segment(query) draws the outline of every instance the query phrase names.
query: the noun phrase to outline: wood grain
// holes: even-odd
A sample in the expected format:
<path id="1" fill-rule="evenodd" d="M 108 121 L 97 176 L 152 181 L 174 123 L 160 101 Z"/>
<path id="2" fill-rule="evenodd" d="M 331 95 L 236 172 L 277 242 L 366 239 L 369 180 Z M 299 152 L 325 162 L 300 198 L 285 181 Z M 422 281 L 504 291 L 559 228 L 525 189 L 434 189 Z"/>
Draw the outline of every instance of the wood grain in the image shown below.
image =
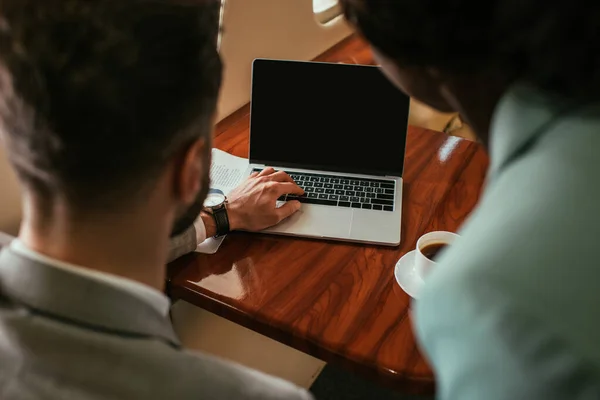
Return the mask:
<path id="1" fill-rule="evenodd" d="M 415 247 L 418 237 L 431 230 L 456 231 L 478 201 L 489 159 L 477 143 L 411 126 L 408 131 L 405 165 L 401 245 L 395 248 L 303 239 L 261 234 L 235 233 L 228 235 L 216 255 L 191 254 L 170 265 L 168 291 L 173 298 L 182 299 L 328 362 L 335 363 L 400 390 L 412 393 L 432 393 L 434 388 L 433 373 L 419 351 L 411 326 L 410 299 L 396 284 L 393 273 L 396 260 Z M 215 146 L 236 155 L 248 157 L 248 112 L 243 109 L 217 127 Z M 359 52 L 360 61 L 368 60 L 368 55 Z M 349 41 L 339 46 L 357 46 L 354 41 Z M 335 59 L 335 55 L 325 53 L 324 58 Z"/>

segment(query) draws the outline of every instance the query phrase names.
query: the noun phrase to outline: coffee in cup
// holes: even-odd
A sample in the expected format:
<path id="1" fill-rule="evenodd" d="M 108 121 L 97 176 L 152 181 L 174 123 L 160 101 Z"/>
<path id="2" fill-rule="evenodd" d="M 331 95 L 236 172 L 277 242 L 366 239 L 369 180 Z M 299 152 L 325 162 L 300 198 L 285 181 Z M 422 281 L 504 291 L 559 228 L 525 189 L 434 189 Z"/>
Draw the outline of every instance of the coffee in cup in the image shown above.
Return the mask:
<path id="1" fill-rule="evenodd" d="M 417 275 L 422 279 L 424 279 L 437 262 L 436 260 L 446 248 L 454 242 L 460 236 L 454 233 L 445 231 L 434 231 L 421 236 L 417 242 L 415 257 L 415 267 Z"/>
<path id="2" fill-rule="evenodd" d="M 441 242 L 439 243 L 433 243 L 428 245 L 421 249 L 422 254 L 427 258 L 430 260 L 435 262 L 437 256 L 444 248 L 448 246 L 448 244 L 446 243 Z"/>

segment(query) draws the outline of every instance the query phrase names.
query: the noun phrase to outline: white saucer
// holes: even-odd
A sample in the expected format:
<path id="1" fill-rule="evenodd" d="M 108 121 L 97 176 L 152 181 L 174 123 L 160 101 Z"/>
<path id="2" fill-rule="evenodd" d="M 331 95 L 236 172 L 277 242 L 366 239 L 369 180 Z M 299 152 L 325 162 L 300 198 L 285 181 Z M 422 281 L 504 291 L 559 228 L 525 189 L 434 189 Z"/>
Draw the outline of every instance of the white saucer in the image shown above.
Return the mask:
<path id="1" fill-rule="evenodd" d="M 418 292 L 424 282 L 417 274 L 415 269 L 414 262 L 416 249 L 405 254 L 397 263 L 395 267 L 395 273 L 394 271 L 395 278 L 400 287 L 411 297 L 415 299 L 418 298 Z"/>

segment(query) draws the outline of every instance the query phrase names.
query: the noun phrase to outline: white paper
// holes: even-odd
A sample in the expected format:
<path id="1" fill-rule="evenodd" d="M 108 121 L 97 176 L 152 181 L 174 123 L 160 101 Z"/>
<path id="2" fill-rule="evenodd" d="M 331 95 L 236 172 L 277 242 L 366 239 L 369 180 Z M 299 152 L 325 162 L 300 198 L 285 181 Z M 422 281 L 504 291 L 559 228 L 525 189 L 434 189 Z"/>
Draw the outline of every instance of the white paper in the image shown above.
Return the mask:
<path id="1" fill-rule="evenodd" d="M 226 196 L 243 181 L 247 176 L 249 163 L 248 159 L 235 156 L 220 150 L 212 148 L 211 181 L 211 188 L 221 190 Z M 217 251 L 225 236 L 217 238 L 208 238 L 197 246 L 196 252 L 209 254 L 213 254 Z"/>
<path id="2" fill-rule="evenodd" d="M 249 160 L 245 158 L 237 157 L 218 149 L 212 149 L 211 180 L 211 188 L 222 190 L 226 195 L 240 184 L 246 177 L 249 164 Z"/>

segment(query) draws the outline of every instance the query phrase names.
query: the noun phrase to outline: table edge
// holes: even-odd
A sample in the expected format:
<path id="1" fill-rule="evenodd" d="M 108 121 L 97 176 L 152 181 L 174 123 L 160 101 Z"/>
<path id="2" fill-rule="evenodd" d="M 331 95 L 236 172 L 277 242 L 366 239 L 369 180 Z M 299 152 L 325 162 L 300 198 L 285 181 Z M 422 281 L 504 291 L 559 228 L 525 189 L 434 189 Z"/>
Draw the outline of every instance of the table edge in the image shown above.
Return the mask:
<path id="1" fill-rule="evenodd" d="M 297 338 L 289 329 L 273 326 L 269 321 L 265 321 L 238 308 L 234 307 L 206 294 L 181 285 L 172 285 L 173 277 L 168 291 L 171 297 L 176 300 L 182 300 L 187 302 L 244 327 L 325 362 L 334 364 L 359 375 L 396 390 L 400 390 L 408 394 L 433 394 L 435 390 L 435 380 L 427 376 L 407 375 L 386 369 L 379 368 L 375 365 L 361 362 L 338 353 L 322 345 L 317 344 L 306 338 Z"/>

